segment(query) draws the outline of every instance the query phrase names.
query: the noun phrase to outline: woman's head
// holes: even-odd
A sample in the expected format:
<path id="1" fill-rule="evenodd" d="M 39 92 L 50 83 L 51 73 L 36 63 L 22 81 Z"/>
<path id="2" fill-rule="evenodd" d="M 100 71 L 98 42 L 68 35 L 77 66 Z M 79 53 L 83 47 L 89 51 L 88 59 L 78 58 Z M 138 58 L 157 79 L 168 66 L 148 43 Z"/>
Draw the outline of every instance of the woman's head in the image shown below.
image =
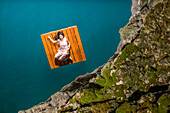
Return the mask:
<path id="1" fill-rule="evenodd" d="M 62 32 L 58 32 L 56 36 L 55 37 L 54 36 L 55 40 L 60 39 L 62 40 L 64 37 L 64 33 Z"/>
<path id="2" fill-rule="evenodd" d="M 64 33 L 62 32 L 58 32 L 58 35 L 61 40 L 64 38 Z"/>

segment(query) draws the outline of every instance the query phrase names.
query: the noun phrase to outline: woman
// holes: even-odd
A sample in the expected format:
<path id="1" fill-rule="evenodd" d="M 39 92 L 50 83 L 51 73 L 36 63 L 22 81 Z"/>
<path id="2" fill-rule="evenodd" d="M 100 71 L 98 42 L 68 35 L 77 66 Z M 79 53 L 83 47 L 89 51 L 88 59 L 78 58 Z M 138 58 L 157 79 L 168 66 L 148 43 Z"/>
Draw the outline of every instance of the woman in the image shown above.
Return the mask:
<path id="1" fill-rule="evenodd" d="M 57 59 L 59 61 L 65 61 L 69 59 L 70 59 L 72 63 L 72 59 L 70 55 L 70 50 L 69 52 L 70 48 L 70 43 L 68 39 L 67 40 L 66 35 L 65 37 L 63 32 L 58 32 L 56 36 L 55 37 L 54 36 L 55 40 L 52 40 L 50 36 L 48 34 L 48 38 L 54 43 L 58 42 L 56 43 L 59 45 L 59 49 L 56 51 L 58 51 L 55 55 L 55 59 Z"/>

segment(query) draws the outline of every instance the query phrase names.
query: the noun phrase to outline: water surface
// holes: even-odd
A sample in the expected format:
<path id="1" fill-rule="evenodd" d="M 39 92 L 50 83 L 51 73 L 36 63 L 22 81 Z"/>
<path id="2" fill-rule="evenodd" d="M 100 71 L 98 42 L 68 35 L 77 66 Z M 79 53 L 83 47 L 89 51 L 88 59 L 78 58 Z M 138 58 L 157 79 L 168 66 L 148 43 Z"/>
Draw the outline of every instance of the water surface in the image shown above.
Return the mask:
<path id="1" fill-rule="evenodd" d="M 104 63 L 113 55 L 116 50 L 120 40 L 119 29 L 125 26 L 129 20 L 131 13 L 130 11 L 131 7 L 131 0 L 47 0 L 49 1 L 41 0 L 4 0 L 0 0 L 0 113 L 15 113 L 22 109 L 27 109 L 43 101 L 47 100 L 50 96 L 75 79 L 75 78 L 88 72 L 92 72 L 96 68 Z M 48 32 L 68 27 L 73 25 L 77 25 L 86 57 L 86 61 L 64 66 L 51 70 L 40 36 L 42 34 Z"/>

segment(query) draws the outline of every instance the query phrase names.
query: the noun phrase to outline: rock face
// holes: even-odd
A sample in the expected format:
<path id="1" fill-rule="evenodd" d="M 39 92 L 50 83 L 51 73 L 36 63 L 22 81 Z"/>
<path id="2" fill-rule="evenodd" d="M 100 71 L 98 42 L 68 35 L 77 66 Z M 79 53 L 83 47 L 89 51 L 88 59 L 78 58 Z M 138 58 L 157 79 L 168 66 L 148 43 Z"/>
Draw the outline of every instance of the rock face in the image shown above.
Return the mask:
<path id="1" fill-rule="evenodd" d="M 170 54 L 170 10 L 170 0 L 132 0 L 133 3 L 132 8 L 132 16 L 129 21 L 129 22 L 125 27 L 120 29 L 121 41 L 115 54 L 104 64 L 92 72 L 78 77 L 74 81 L 69 84 L 65 86 L 58 92 L 51 96 L 48 100 L 37 105 L 27 110 L 23 111 L 19 111 L 19 113 L 55 113 L 66 112 L 70 113 L 85 112 L 103 113 L 116 112 L 121 113 L 134 112 L 161 113 L 165 113 L 170 111 Z"/>

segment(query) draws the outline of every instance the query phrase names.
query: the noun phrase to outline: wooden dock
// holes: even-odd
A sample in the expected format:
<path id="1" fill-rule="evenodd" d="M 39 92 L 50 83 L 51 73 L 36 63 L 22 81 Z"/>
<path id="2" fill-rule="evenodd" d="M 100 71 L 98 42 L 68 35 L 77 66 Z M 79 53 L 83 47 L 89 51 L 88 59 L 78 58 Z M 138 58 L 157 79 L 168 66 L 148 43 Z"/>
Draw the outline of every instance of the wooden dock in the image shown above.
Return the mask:
<path id="1" fill-rule="evenodd" d="M 54 41 L 54 37 L 60 30 L 60 32 L 62 31 L 66 37 L 70 42 L 71 45 L 70 50 L 70 55 L 73 61 L 73 63 L 79 62 L 81 61 L 85 61 L 86 59 L 85 55 L 81 41 L 78 30 L 77 26 L 73 26 L 71 27 L 67 27 L 69 28 L 62 29 L 55 31 L 50 32 L 48 33 L 42 34 L 41 37 L 45 50 L 47 56 L 51 69 L 66 65 L 70 64 L 72 63 L 68 61 L 58 62 L 56 65 L 55 60 L 55 54 L 56 54 L 59 47 L 57 43 L 52 43 L 48 37 L 47 38 L 48 34 Z"/>

